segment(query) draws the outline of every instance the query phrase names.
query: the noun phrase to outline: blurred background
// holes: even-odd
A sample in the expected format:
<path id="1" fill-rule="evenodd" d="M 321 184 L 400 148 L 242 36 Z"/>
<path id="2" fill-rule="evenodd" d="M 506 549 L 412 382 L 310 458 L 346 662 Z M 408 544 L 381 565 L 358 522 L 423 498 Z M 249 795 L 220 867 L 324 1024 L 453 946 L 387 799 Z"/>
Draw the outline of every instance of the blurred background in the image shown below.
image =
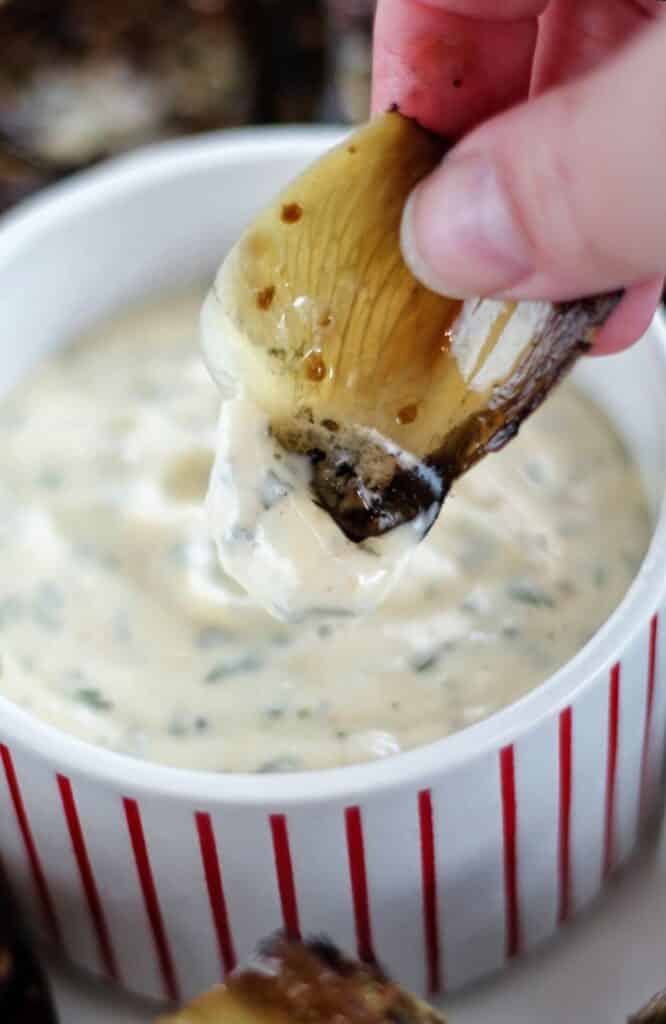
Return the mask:
<path id="1" fill-rule="evenodd" d="M 374 0 L 0 0 L 0 212 L 48 183 L 106 157 L 158 139 L 255 123 L 326 121 L 357 122 L 367 115 L 370 77 L 370 43 Z"/>

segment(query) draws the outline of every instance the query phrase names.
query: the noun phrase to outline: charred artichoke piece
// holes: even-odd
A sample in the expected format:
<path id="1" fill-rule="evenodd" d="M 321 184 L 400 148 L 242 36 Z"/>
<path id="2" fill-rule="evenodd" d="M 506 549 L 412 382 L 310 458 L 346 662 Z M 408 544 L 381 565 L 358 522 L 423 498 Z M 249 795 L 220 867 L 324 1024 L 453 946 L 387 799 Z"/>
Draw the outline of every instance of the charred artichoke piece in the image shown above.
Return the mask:
<path id="1" fill-rule="evenodd" d="M 25 936 L 15 903 L 11 896 L 5 879 L 0 870 L 0 1021 L 7 1024 L 58 1024 L 45 976 Z"/>
<path id="2" fill-rule="evenodd" d="M 654 997 L 647 1006 L 629 1019 L 628 1024 L 666 1024 L 666 991 Z"/>
<path id="3" fill-rule="evenodd" d="M 387 979 L 380 969 L 347 959 L 326 941 L 315 941 L 304 944 L 277 937 L 266 943 L 255 960 L 232 976 L 226 986 L 208 993 L 174 1016 L 163 1020 L 160 1024 L 301 1024 L 337 1024 L 341 1021 L 360 1024 L 445 1024 L 440 1015 Z"/>
<path id="4" fill-rule="evenodd" d="M 595 328 L 603 323 L 619 300 L 617 294 L 572 303 L 459 301 L 435 294 L 416 281 L 402 259 L 399 240 L 403 206 L 414 185 L 443 158 L 448 144 L 395 112 L 376 118 L 314 164 L 253 222 L 223 263 L 209 301 L 204 346 L 211 370 L 227 392 L 249 398 L 267 415 L 273 433 L 287 450 L 311 456 L 313 494 L 350 540 L 358 542 L 393 529 L 443 501 L 453 480 L 486 454 L 504 445 L 578 356 L 590 346 Z"/>

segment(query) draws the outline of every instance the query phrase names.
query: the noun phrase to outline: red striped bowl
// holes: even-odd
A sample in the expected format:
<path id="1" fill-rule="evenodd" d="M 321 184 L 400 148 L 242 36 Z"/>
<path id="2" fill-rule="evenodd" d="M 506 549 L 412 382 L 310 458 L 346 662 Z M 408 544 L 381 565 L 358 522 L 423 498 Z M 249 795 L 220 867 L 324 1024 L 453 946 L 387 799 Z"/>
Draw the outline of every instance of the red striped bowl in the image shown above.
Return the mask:
<path id="1" fill-rule="evenodd" d="M 546 939 L 599 893 L 612 871 L 632 854 L 644 825 L 660 807 L 666 707 L 666 675 L 659 612 L 665 601 L 666 519 L 661 503 L 665 468 L 666 331 L 656 322 L 646 340 L 629 354 L 578 368 L 578 380 L 612 413 L 643 466 L 657 524 L 649 554 L 626 600 L 585 649 L 541 688 L 500 714 L 444 741 L 380 763 L 300 776 L 213 776 L 137 762 L 69 738 L 0 699 L 0 849 L 31 922 L 79 965 L 149 997 L 178 999 L 216 982 L 267 933 L 281 926 L 293 934 L 324 933 L 365 958 L 379 957 L 398 978 L 422 991 L 443 992 L 492 971 Z M 73 180 L 30 203 L 5 222 L 0 237 L 2 387 L 8 388 L 35 359 L 113 307 L 155 288 L 208 274 L 254 209 L 336 136 L 328 132 L 263 130 L 176 144 L 144 152 Z"/>

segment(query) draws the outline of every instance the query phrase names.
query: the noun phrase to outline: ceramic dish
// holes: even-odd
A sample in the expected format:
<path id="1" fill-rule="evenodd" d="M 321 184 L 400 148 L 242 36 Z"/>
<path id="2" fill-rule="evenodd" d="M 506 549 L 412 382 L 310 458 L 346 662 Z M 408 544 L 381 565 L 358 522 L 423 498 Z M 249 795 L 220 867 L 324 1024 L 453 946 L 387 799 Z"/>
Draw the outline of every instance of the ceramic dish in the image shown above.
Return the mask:
<path id="1" fill-rule="evenodd" d="M 666 695 L 659 611 L 666 606 L 666 518 L 661 494 L 666 473 L 666 331 L 658 321 L 638 348 L 600 364 L 590 359 L 576 369 L 577 382 L 610 413 L 640 464 L 654 513 L 654 536 L 640 573 L 618 610 L 577 656 L 533 693 L 482 723 L 432 745 L 377 763 L 303 775 L 225 776 L 176 770 L 109 753 L 60 733 L 0 699 L 0 851 L 35 928 L 63 948 L 74 963 L 150 998 L 188 997 L 220 979 L 266 933 L 283 926 L 294 934 L 327 933 L 340 945 L 365 957 L 377 956 L 398 979 L 422 992 L 453 989 L 487 974 L 546 939 L 598 894 L 614 869 L 628 858 L 660 802 Z M 322 130 L 255 130 L 152 148 L 73 179 L 20 208 L 0 229 L 0 392 L 8 390 L 34 362 L 110 311 L 149 292 L 210 276 L 220 257 L 256 209 L 338 135 Z"/>

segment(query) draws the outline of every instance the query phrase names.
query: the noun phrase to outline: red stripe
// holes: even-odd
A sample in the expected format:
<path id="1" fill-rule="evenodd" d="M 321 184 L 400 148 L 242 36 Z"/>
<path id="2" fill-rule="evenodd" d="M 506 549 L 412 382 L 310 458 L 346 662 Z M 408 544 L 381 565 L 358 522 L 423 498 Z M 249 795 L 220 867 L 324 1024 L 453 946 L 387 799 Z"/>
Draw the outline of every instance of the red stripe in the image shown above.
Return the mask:
<path id="1" fill-rule="evenodd" d="M 53 938 L 58 944 L 63 945 L 62 935 L 56 915 L 54 906 L 28 819 L 10 751 L 5 745 L 0 744 L 0 756 L 2 760 L 7 783 L 16 819 L 22 838 L 35 887 L 45 920 Z"/>
<path id="2" fill-rule="evenodd" d="M 347 809 L 345 813 L 346 829 L 350 875 L 357 938 L 358 954 L 361 960 L 368 962 L 375 962 L 373 947 L 367 878 L 362 821 L 360 807 L 354 806 Z"/>
<path id="3" fill-rule="evenodd" d="M 558 918 L 560 925 L 569 919 L 571 908 L 571 868 L 570 851 L 572 788 L 572 710 L 570 706 L 561 712 L 559 720 L 559 764 L 560 780 L 559 803 L 559 909 Z"/>
<path id="4" fill-rule="evenodd" d="M 648 805 L 647 779 L 655 690 L 658 643 L 658 631 L 659 619 L 656 613 L 651 622 L 649 648 L 648 681 L 646 703 L 646 713 L 643 743 L 641 770 L 640 819 L 643 822 L 651 809 Z"/>
<path id="5" fill-rule="evenodd" d="M 228 914 L 216 841 L 209 813 L 198 812 L 195 817 L 212 916 L 217 938 L 222 967 L 225 974 L 234 970 L 237 961 L 229 923 Z"/>
<path id="6" fill-rule="evenodd" d="M 138 803 L 126 797 L 123 801 L 128 829 L 147 914 L 153 937 L 164 986 L 168 998 L 174 1002 L 180 1001 L 178 983 L 160 906 L 150 861 Z"/>
<path id="7" fill-rule="evenodd" d="M 515 784 L 514 746 L 507 746 L 500 751 L 500 764 L 504 844 L 504 865 L 506 912 L 506 958 L 513 958 L 519 954 L 521 945 L 518 882 L 517 843 L 517 810 Z"/>
<path id="8" fill-rule="evenodd" d="M 270 820 L 276 870 L 284 927 L 287 934 L 290 938 L 300 940 L 301 936 L 297 901 L 292 861 L 290 849 L 286 817 L 282 815 L 271 815 Z"/>
<path id="9" fill-rule="evenodd" d="M 96 935 L 101 959 L 106 971 L 110 978 L 117 982 L 120 980 L 116 961 L 105 916 L 90 861 L 71 785 L 70 780 L 58 773 L 57 780 L 66 821 L 84 892 Z"/>
<path id="10" fill-rule="evenodd" d="M 419 811 L 421 846 L 424 927 L 428 972 L 428 989 L 433 994 L 439 993 L 442 988 L 439 933 L 437 914 L 437 884 L 432 797 L 429 789 L 419 793 Z"/>
<path id="11" fill-rule="evenodd" d="M 616 664 L 612 670 L 609 691 L 609 711 L 605 819 L 605 831 L 603 861 L 603 875 L 604 881 L 608 878 L 614 868 L 615 842 L 615 814 L 619 728 L 620 674 L 620 665 Z"/>

